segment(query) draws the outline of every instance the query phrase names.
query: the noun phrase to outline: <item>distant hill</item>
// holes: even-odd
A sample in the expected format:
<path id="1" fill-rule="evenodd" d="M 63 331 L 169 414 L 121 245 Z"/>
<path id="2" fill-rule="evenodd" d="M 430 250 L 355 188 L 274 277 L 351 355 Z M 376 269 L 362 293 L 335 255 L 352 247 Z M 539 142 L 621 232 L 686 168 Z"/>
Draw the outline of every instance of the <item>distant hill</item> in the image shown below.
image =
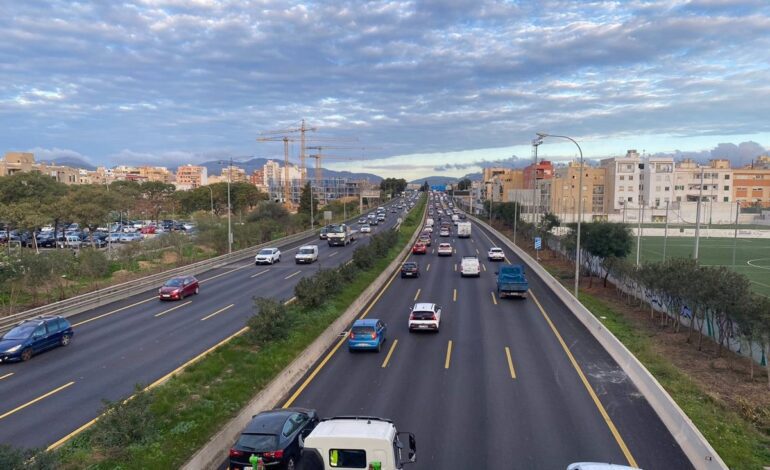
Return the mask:
<path id="1" fill-rule="evenodd" d="M 430 176 L 428 177 L 422 178 L 411 181 L 410 183 L 415 184 L 423 184 L 426 180 L 429 185 L 444 185 L 453 183 L 459 180 L 455 177 L 439 176 Z"/>
<path id="2" fill-rule="evenodd" d="M 73 168 L 84 169 L 90 171 L 95 171 L 96 167 L 85 160 L 74 156 L 65 156 L 63 157 L 59 157 L 53 158 L 49 160 L 41 160 L 37 163 L 43 163 L 51 165 L 56 165 L 65 166 Z"/>
<path id="3" fill-rule="evenodd" d="M 377 175 L 369 173 L 357 173 L 346 171 L 338 171 L 322 168 L 322 174 L 324 179 L 339 178 L 345 178 L 357 180 L 364 179 L 374 183 L 379 183 L 383 178 Z M 247 174 L 251 174 L 255 170 L 260 170 L 270 159 L 258 157 L 254 157 L 248 160 L 233 161 L 233 165 L 244 169 Z M 222 171 L 222 166 L 219 160 L 200 163 L 199 165 L 206 167 L 209 175 L 219 175 Z M 308 167 L 308 178 L 314 178 L 314 167 Z M 282 166 L 284 161 L 272 159 L 276 161 Z M 308 162 L 313 163 L 309 158 Z"/>

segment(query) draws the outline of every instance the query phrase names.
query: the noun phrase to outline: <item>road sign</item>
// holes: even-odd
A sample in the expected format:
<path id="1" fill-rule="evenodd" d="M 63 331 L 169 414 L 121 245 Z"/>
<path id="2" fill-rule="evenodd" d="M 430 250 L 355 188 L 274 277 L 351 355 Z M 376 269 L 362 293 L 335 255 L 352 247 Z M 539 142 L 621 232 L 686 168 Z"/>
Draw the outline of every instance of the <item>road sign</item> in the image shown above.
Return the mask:
<path id="1" fill-rule="evenodd" d="M 541 250 L 542 248 L 542 241 L 541 237 L 535 237 L 535 249 L 537 250 Z"/>
<path id="2" fill-rule="evenodd" d="M 324 211 L 324 219 L 325 221 L 329 221 L 332 220 L 332 211 Z"/>
<path id="3" fill-rule="evenodd" d="M 364 198 L 380 198 L 380 191 L 378 190 L 363 190 L 361 193 L 361 197 Z"/>

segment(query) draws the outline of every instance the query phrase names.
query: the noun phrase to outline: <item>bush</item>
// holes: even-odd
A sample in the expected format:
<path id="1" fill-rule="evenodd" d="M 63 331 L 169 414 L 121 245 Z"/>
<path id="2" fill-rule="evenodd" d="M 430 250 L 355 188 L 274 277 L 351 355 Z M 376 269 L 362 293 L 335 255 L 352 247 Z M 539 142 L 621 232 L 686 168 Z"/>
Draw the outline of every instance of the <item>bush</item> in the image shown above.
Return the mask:
<path id="1" fill-rule="evenodd" d="M 78 266 L 78 274 L 81 276 L 93 279 L 107 277 L 110 273 L 110 263 L 105 254 L 105 252 L 93 249 L 85 248 L 80 251 Z"/>
<path id="2" fill-rule="evenodd" d="M 248 335 L 252 340 L 258 344 L 266 343 L 271 341 L 285 338 L 288 333 L 289 327 L 289 320 L 286 307 L 282 302 L 267 298 L 254 298 L 254 304 L 257 312 L 247 320 L 247 325 L 250 329 Z"/>
<path id="3" fill-rule="evenodd" d="M 108 458 L 119 459 L 126 457 L 129 453 L 130 446 L 148 442 L 157 432 L 156 419 L 150 410 L 150 406 L 153 402 L 150 392 L 143 391 L 141 386 L 137 384 L 135 388 L 135 394 L 132 399 L 114 402 L 104 401 L 105 407 L 101 416 L 92 429 L 91 439 L 95 446 L 101 450 Z"/>
<path id="4" fill-rule="evenodd" d="M 59 468 L 58 462 L 59 458 L 56 452 L 47 452 L 43 449 L 23 449 L 17 448 L 4 444 L 0 444 L 0 468 L 8 470 L 20 470 L 34 468 L 37 470 L 53 470 Z"/>

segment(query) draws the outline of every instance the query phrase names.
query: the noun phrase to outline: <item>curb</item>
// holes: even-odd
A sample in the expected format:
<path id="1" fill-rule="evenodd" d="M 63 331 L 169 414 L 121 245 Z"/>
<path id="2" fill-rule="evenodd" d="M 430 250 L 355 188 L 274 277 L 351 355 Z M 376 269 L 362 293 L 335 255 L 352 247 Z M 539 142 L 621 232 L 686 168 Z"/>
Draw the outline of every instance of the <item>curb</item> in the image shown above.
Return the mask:
<path id="1" fill-rule="evenodd" d="M 341 339 L 339 333 L 366 307 L 400 267 L 420 232 L 419 225 L 410 240 L 397 256 L 388 266 L 330 326 L 288 366 L 282 371 L 251 400 L 245 407 L 218 432 L 181 467 L 184 470 L 197 470 L 203 468 L 218 468 L 228 457 L 228 451 L 243 429 L 255 414 L 275 407 L 316 363 L 323 353 Z M 422 215 L 423 221 L 428 206 L 426 202 Z"/>
<path id="2" fill-rule="evenodd" d="M 506 237 L 484 222 L 474 217 L 475 221 L 504 243 L 520 257 L 525 264 L 539 277 L 586 328 L 624 372 L 647 401 L 677 442 L 684 453 L 696 469 L 724 469 L 728 468 L 717 453 L 690 419 L 654 377 L 634 355 L 580 302 L 557 280 L 527 253 L 514 244 Z"/>

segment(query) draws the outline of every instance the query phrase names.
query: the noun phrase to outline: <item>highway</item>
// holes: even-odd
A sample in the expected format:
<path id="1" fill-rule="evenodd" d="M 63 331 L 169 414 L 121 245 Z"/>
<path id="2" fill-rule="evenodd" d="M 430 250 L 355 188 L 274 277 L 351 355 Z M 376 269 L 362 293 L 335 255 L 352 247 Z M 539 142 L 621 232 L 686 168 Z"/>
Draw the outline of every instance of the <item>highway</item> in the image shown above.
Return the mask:
<path id="1" fill-rule="evenodd" d="M 316 408 L 321 416 L 350 415 L 378 416 L 393 420 L 401 431 L 413 431 L 417 439 L 417 462 L 408 469 L 563 469 L 575 461 L 600 461 L 655 469 L 668 468 L 685 469 L 693 467 L 652 409 L 586 329 L 531 271 L 527 273 L 531 292 L 527 299 L 497 299 L 495 295 L 495 262 L 487 261 L 485 254 L 492 245 L 504 246 L 474 223 L 471 239 L 441 238 L 435 233 L 427 255 L 410 255 L 410 259 L 420 263 L 422 275 L 416 279 L 395 277 L 361 316 L 383 319 L 389 327 L 382 353 L 349 353 L 343 339 L 326 353 L 330 358 L 312 380 L 302 379 L 286 399 L 283 405 Z M 433 302 L 442 306 L 441 330 L 437 333 L 408 333 L 407 322 L 411 306 L 416 302 Z M 478 255 L 483 266 L 480 278 L 461 278 L 458 267 L 462 255 Z M 457 251 L 452 257 L 439 257 L 434 253 L 439 241 L 449 240 Z M 508 263 L 521 263 L 515 255 L 505 247 Z"/>
<path id="2" fill-rule="evenodd" d="M 153 384 L 197 356 L 240 331 L 254 311 L 252 298 L 257 295 L 289 301 L 297 281 L 321 268 L 339 265 L 351 259 L 354 250 L 360 243 L 367 243 L 368 234 L 360 237 L 348 247 L 330 247 L 316 236 L 282 247 L 282 261 L 271 266 L 255 266 L 252 257 L 196 276 L 201 281 L 200 294 L 177 302 L 159 302 L 156 289 L 139 292 L 130 297 L 69 318 L 76 332 L 71 345 L 57 348 L 36 356 L 26 363 L 0 364 L 0 442 L 13 446 L 44 447 L 59 442 L 99 415 L 103 399 L 114 401 L 132 395 L 136 384 Z M 308 265 L 295 265 L 294 256 L 298 247 L 310 243 L 319 245 L 319 261 Z M 401 213 L 396 214 L 388 212 L 386 221 L 373 228 L 373 234 L 393 227 Z"/>

